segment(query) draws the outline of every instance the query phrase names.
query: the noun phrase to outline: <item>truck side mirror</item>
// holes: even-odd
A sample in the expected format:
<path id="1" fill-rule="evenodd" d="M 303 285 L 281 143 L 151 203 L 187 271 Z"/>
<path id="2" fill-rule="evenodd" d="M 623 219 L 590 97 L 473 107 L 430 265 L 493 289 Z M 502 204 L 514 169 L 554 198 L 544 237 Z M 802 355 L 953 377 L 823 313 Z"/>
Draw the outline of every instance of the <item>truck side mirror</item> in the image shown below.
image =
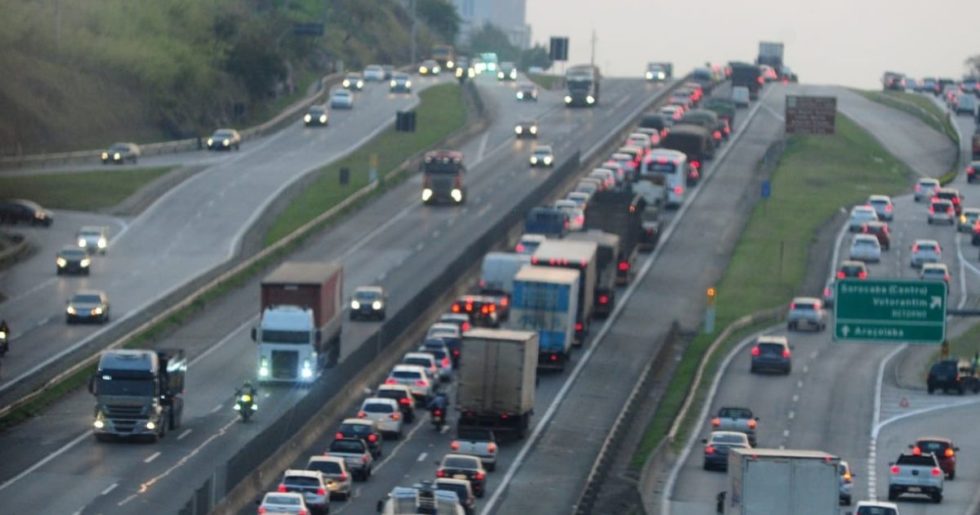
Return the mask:
<path id="1" fill-rule="evenodd" d="M 89 376 L 87 387 L 89 393 L 95 395 L 95 382 L 96 376 L 97 375 L 93 374 Z"/>
<path id="2" fill-rule="evenodd" d="M 708 442 L 707 438 L 703 438 L 702 440 L 701 438 L 701 442 L 705 444 L 709 443 Z"/>
<path id="3" fill-rule="evenodd" d="M 257 329 L 254 327 L 252 327 L 251 330 L 251 337 L 252 341 L 257 341 Z"/>

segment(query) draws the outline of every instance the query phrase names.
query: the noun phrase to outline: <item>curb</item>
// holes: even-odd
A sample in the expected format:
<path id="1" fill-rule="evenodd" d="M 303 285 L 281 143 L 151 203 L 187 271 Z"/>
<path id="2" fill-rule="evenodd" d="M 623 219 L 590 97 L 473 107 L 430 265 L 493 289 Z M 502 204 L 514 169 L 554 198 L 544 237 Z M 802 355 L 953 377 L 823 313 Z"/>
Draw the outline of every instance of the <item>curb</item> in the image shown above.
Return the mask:
<path id="1" fill-rule="evenodd" d="M 19 234 L 5 234 L 0 237 L 6 240 L 13 241 L 13 245 L 6 249 L 0 252 L 0 269 L 3 269 L 17 261 L 30 251 L 31 246 L 27 237 Z"/>

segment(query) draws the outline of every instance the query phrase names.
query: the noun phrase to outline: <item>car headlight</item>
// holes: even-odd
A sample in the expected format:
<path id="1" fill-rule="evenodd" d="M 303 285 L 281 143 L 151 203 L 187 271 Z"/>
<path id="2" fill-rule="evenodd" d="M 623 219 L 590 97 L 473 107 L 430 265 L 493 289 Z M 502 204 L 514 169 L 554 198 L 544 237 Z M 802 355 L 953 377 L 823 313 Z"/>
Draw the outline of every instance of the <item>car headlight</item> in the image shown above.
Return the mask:
<path id="1" fill-rule="evenodd" d="M 529 130 L 531 134 L 537 134 L 537 126 L 531 126 Z"/>
<path id="2" fill-rule="evenodd" d="M 372 308 L 375 310 L 381 310 L 383 306 L 383 303 L 379 300 L 377 300 L 372 303 Z"/>
<path id="3" fill-rule="evenodd" d="M 433 195 L 433 191 L 429 188 L 424 188 L 422 192 L 422 198 L 423 202 L 425 202 L 431 199 Z"/>
<path id="4" fill-rule="evenodd" d="M 453 68 L 455 65 L 454 61 L 450 60 L 447 60 L 446 65 L 447 68 Z"/>
<path id="5" fill-rule="evenodd" d="M 512 70 L 510 73 L 510 78 L 512 79 L 516 79 L 517 75 L 517 74 L 516 70 Z"/>
<path id="6" fill-rule="evenodd" d="M 60 257 L 56 259 L 56 263 L 58 267 L 64 267 L 68 264 L 67 263 L 66 259 Z"/>
<path id="7" fill-rule="evenodd" d="M 145 425 L 146 429 L 150 430 L 154 430 L 156 428 L 156 424 L 152 421 L 147 421 Z"/>
<path id="8" fill-rule="evenodd" d="M 424 74 L 428 72 L 428 68 L 423 66 L 419 68 L 419 72 L 420 74 Z"/>
<path id="9" fill-rule="evenodd" d="M 651 72 L 646 72 L 645 77 L 648 81 L 649 80 L 653 79 L 653 73 Z"/>
<path id="10" fill-rule="evenodd" d="M 592 96 L 590 95 L 586 97 L 586 100 L 588 104 L 592 104 L 595 102 L 595 98 Z"/>
<path id="11" fill-rule="evenodd" d="M 324 114 L 320 116 L 320 123 L 327 123 L 328 118 L 327 115 Z"/>
<path id="12" fill-rule="evenodd" d="M 78 312 L 76 310 L 73 306 L 69 306 L 66 308 L 66 312 L 70 315 L 74 315 Z"/>
<path id="13" fill-rule="evenodd" d="M 312 116 L 310 114 L 306 114 L 304 117 L 304 121 L 309 124 L 312 120 Z"/>
<path id="14" fill-rule="evenodd" d="M 662 79 L 661 80 L 666 78 L 666 76 L 664 72 L 659 72 L 658 75 L 658 79 Z"/>
<path id="15" fill-rule="evenodd" d="M 350 86 L 350 81 L 345 79 L 345 80 L 342 81 L 343 88 L 344 86 L 345 88 Z"/>
<path id="16" fill-rule="evenodd" d="M 117 160 L 121 159 L 121 154 L 117 152 L 118 153 L 114 153 L 113 156 L 114 159 Z"/>
<path id="17" fill-rule="evenodd" d="M 108 152 L 102 152 L 101 157 L 103 160 L 107 160 L 109 156 Z"/>
<path id="18" fill-rule="evenodd" d="M 539 159 L 535 156 L 531 156 L 530 159 L 530 163 L 532 164 L 536 164 L 538 160 Z"/>
<path id="19" fill-rule="evenodd" d="M 468 71 L 468 75 L 470 78 L 474 78 L 476 74 L 476 70 L 473 68 L 469 68 Z"/>
<path id="20" fill-rule="evenodd" d="M 450 194 L 453 200 L 458 203 L 462 201 L 463 196 L 461 190 L 457 188 L 454 188 L 451 192 Z"/>
<path id="21" fill-rule="evenodd" d="M 544 164 L 549 165 L 552 163 L 553 159 L 551 156 L 545 156 L 543 160 L 544 162 Z"/>
<path id="22" fill-rule="evenodd" d="M 95 307 L 90 311 L 92 315 L 101 315 L 103 312 L 103 308 L 101 307 Z"/>
<path id="23" fill-rule="evenodd" d="M 87 241 L 83 238 L 79 238 L 78 241 L 78 246 L 83 248 L 87 246 Z"/>
<path id="24" fill-rule="evenodd" d="M 93 423 L 93 427 L 96 429 L 102 429 L 106 426 L 103 420 L 99 418 L 97 418 Z"/>
<path id="25" fill-rule="evenodd" d="M 225 146 L 229 146 L 230 144 L 230 140 L 228 139 L 224 139 L 222 142 L 223 145 Z"/>
<path id="26" fill-rule="evenodd" d="M 351 309 L 356 310 L 360 309 L 361 306 L 358 300 L 352 300 L 350 305 L 351 307 Z"/>
<path id="27" fill-rule="evenodd" d="M 504 77 L 504 73 L 499 71 L 497 75 L 498 79 L 503 79 Z"/>
<path id="28" fill-rule="evenodd" d="M 459 78 L 460 77 L 462 77 L 464 72 L 462 69 L 463 68 L 457 68 L 455 72 L 455 76 Z"/>
<path id="29" fill-rule="evenodd" d="M 405 82 L 405 87 L 407 88 L 411 88 L 412 84 L 410 80 Z"/>
<path id="30" fill-rule="evenodd" d="M 432 72 L 438 74 L 441 70 L 439 66 L 434 66 Z"/>
<path id="31" fill-rule="evenodd" d="M 395 80 L 391 80 L 389 83 L 390 87 L 392 88 L 396 87 L 396 82 Z"/>
<path id="32" fill-rule="evenodd" d="M 88 258 L 83 258 L 80 262 L 80 266 L 84 268 L 86 268 L 90 266 L 91 260 Z"/>
<path id="33" fill-rule="evenodd" d="M 97 246 L 100 248 L 104 248 L 107 246 L 107 242 L 105 238 L 100 238 L 97 243 Z"/>
<path id="34" fill-rule="evenodd" d="M 516 126 L 515 129 L 515 133 L 519 135 L 520 134 L 523 132 L 523 128 L 520 126 Z"/>
<path id="35" fill-rule="evenodd" d="M 564 97 L 564 101 L 566 104 L 570 104 L 572 101 L 572 97 L 570 96 L 566 96 Z"/>
<path id="36" fill-rule="evenodd" d="M 6 339 L 7 337 L 7 335 L 5 331 L 0 330 L 0 340 Z"/>
<path id="37" fill-rule="evenodd" d="M 268 377 L 270 373 L 268 360 L 265 357 L 260 360 L 258 372 L 259 377 Z"/>
<path id="38" fill-rule="evenodd" d="M 364 82 L 361 80 L 360 79 L 357 83 L 357 87 L 360 88 L 362 88 L 364 86 Z"/>
<path id="39" fill-rule="evenodd" d="M 524 93 L 522 92 L 517 92 L 516 94 L 516 98 L 519 99 L 519 100 L 524 98 Z"/>

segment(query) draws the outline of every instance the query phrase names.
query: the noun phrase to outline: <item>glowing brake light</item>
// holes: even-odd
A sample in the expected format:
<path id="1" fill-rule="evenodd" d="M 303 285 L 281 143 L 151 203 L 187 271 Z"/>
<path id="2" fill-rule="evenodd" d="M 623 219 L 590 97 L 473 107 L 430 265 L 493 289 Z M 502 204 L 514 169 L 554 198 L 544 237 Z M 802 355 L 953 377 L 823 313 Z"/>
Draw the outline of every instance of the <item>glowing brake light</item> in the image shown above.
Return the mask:
<path id="1" fill-rule="evenodd" d="M 944 452 L 944 456 L 948 458 L 954 457 L 955 453 L 953 449 L 951 448 L 947 448 Z"/>
<path id="2" fill-rule="evenodd" d="M 492 454 L 496 452 L 497 448 L 496 444 L 492 442 L 491 442 L 487 444 L 487 451 Z"/>
<path id="3" fill-rule="evenodd" d="M 257 513 L 260 515 L 263 515 L 267 513 L 267 508 L 264 506 L 260 506 L 258 509 Z"/>
<path id="4" fill-rule="evenodd" d="M 484 480 L 485 478 L 485 473 L 481 471 L 478 471 L 475 475 L 475 479 L 478 481 Z"/>
<path id="5" fill-rule="evenodd" d="M 795 310 L 796 308 L 796 306 L 795 302 L 790 304 L 790 310 Z"/>
<path id="6" fill-rule="evenodd" d="M 782 357 L 787 359 L 791 357 L 791 353 L 789 349 L 784 349 L 782 353 Z"/>
<path id="7" fill-rule="evenodd" d="M 583 331 L 584 327 L 583 323 L 579 322 L 576 322 L 575 326 L 575 330 L 581 332 L 579 331 Z"/>
<path id="8" fill-rule="evenodd" d="M 720 140 L 722 137 L 722 135 L 720 131 L 717 130 L 712 133 L 712 137 L 716 140 Z"/>
<path id="9" fill-rule="evenodd" d="M 846 275 L 844 271 L 838 271 L 837 273 L 837 277 L 838 279 L 842 279 L 846 278 Z"/>
<path id="10" fill-rule="evenodd" d="M 363 411 L 359 411 L 357 415 L 358 418 L 366 418 L 367 414 Z"/>
<path id="11" fill-rule="evenodd" d="M 757 426 L 757 421 L 754 419 L 750 419 L 747 424 L 750 429 L 755 429 Z"/>
<path id="12" fill-rule="evenodd" d="M 446 477 L 446 472 L 441 469 L 440 469 L 436 471 L 436 476 L 440 478 Z"/>
<path id="13" fill-rule="evenodd" d="M 450 361 L 448 357 L 444 357 L 441 362 L 443 368 L 448 368 L 450 365 Z"/>
<path id="14" fill-rule="evenodd" d="M 931 471 L 932 476 L 938 477 L 938 476 L 942 475 L 942 472 L 940 468 L 936 467 L 933 467 Z"/>
<path id="15" fill-rule="evenodd" d="M 861 279 L 866 279 L 868 275 L 869 274 L 865 271 L 860 271 L 858 275 L 858 278 Z"/>
<path id="16" fill-rule="evenodd" d="M 397 380 L 396 380 L 393 378 L 388 378 L 385 380 L 385 384 L 392 385 L 397 384 Z"/>
<path id="17" fill-rule="evenodd" d="M 394 414 L 393 412 L 390 416 L 391 419 L 396 421 L 400 420 L 401 416 L 400 413 L 396 412 Z"/>
<path id="18" fill-rule="evenodd" d="M 326 490 L 323 488 L 318 488 L 317 493 L 318 496 L 325 496 L 326 494 Z"/>
<path id="19" fill-rule="evenodd" d="M 719 427 L 721 422 L 720 420 L 721 419 L 716 417 L 711 420 L 711 425 L 714 427 Z"/>
<path id="20" fill-rule="evenodd" d="M 608 295 L 600 295 L 598 300 L 599 304 L 603 305 L 608 304 L 609 300 L 609 299 Z"/>
<path id="21" fill-rule="evenodd" d="M 900 468 L 896 465 L 895 465 L 890 468 L 890 470 L 891 474 L 896 475 L 900 473 Z"/>
<path id="22" fill-rule="evenodd" d="M 627 261 L 620 261 L 618 264 L 618 270 L 622 272 L 627 272 L 630 268 L 630 263 Z"/>
<path id="23" fill-rule="evenodd" d="M 893 210 L 893 205 L 889 204 L 888 203 L 885 207 L 885 211 L 888 212 L 892 212 Z"/>
<path id="24" fill-rule="evenodd" d="M 378 438 L 379 437 L 375 434 L 372 434 L 368 435 L 368 441 L 372 443 L 376 442 Z"/>
<path id="25" fill-rule="evenodd" d="M 399 404 L 404 405 L 409 405 L 410 402 L 409 398 L 405 397 L 399 399 Z"/>
<path id="26" fill-rule="evenodd" d="M 692 167 L 698 169 L 702 166 L 701 165 L 700 161 L 696 160 L 692 160 L 690 163 Z"/>
<path id="27" fill-rule="evenodd" d="M 714 454 L 715 450 L 715 449 L 713 446 L 709 445 L 707 446 L 706 446 L 704 451 L 706 455 L 707 454 Z"/>
<path id="28" fill-rule="evenodd" d="M 757 346 L 752 348 L 751 354 L 753 357 L 757 357 L 760 356 L 761 352 L 760 348 Z"/>
<path id="29" fill-rule="evenodd" d="M 280 493 L 286 493 L 287 491 L 286 486 L 283 484 L 279 484 L 277 488 L 277 491 Z"/>
<path id="30" fill-rule="evenodd" d="M 335 439 L 343 439 L 344 437 L 343 433 L 339 432 L 338 431 L 335 435 Z"/>
<path id="31" fill-rule="evenodd" d="M 460 449 L 460 445 L 458 441 L 454 441 L 450 443 L 451 450 L 456 451 L 457 451 Z"/>

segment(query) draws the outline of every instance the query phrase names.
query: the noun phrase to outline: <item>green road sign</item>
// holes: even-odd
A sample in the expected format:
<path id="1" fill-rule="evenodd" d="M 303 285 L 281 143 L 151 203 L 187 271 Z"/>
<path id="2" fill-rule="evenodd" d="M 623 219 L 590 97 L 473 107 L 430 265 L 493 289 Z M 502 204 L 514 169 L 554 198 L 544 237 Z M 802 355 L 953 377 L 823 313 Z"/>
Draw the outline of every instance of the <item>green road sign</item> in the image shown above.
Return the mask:
<path id="1" fill-rule="evenodd" d="M 909 343 L 940 344 L 945 338 L 946 328 L 947 284 L 943 282 L 914 280 L 873 280 L 841 279 L 836 282 L 834 338 L 839 341 L 863 341 Z"/>

